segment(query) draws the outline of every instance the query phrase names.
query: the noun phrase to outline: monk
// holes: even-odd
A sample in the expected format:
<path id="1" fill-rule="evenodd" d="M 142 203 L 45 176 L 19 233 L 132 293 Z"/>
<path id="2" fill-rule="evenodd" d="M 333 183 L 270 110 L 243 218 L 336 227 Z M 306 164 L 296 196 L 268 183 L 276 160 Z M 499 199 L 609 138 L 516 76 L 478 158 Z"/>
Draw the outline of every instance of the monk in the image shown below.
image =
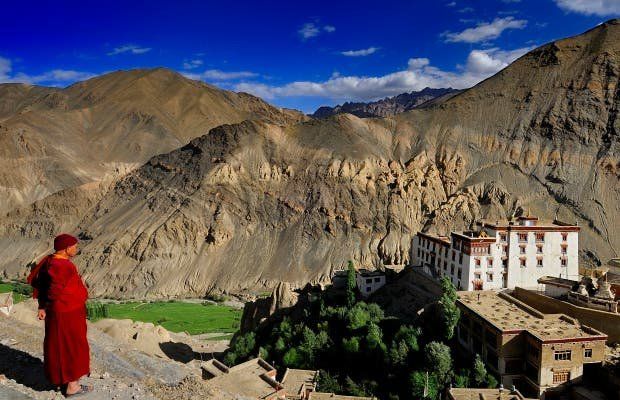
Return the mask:
<path id="1" fill-rule="evenodd" d="M 33 297 L 38 298 L 38 320 L 45 320 L 44 359 L 44 367 L 45 375 L 52 384 L 62 387 L 66 397 L 73 397 L 91 392 L 94 388 L 78 383 L 81 378 L 90 374 L 90 353 L 87 339 L 86 312 L 85 304 L 88 297 L 87 290 L 75 266 L 70 260 L 78 253 L 78 239 L 68 234 L 60 234 L 54 240 L 54 253 L 42 259 L 32 271 L 28 279 L 34 289 Z"/>

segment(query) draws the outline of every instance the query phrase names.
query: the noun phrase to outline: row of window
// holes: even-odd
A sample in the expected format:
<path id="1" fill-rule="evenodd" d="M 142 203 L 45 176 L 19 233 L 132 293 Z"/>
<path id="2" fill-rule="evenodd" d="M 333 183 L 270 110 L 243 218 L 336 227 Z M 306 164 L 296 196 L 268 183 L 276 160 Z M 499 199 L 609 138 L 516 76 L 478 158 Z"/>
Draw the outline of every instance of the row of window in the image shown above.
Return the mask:
<path id="1" fill-rule="evenodd" d="M 554 359 L 557 361 L 570 361 L 572 358 L 572 350 L 556 350 L 558 351 L 554 351 Z M 584 349 L 584 358 L 592 358 L 593 351 L 591 348 L 588 348 Z"/>

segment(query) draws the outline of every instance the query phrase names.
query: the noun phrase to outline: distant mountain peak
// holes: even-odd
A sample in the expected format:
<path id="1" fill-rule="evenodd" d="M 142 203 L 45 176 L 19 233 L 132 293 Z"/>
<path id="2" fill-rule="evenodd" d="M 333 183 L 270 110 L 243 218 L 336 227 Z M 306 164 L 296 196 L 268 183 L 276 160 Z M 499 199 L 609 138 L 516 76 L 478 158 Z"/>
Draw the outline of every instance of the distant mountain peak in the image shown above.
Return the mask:
<path id="1" fill-rule="evenodd" d="M 347 102 L 333 107 L 325 106 L 319 108 L 311 115 L 316 118 L 323 118 L 342 113 L 349 113 L 362 118 L 367 117 L 384 117 L 393 115 L 416 108 L 430 101 L 441 98 L 448 98 L 459 92 L 459 90 L 448 88 L 439 88 L 437 89 L 426 87 L 419 91 L 413 91 L 408 93 L 404 93 L 372 102 Z"/>

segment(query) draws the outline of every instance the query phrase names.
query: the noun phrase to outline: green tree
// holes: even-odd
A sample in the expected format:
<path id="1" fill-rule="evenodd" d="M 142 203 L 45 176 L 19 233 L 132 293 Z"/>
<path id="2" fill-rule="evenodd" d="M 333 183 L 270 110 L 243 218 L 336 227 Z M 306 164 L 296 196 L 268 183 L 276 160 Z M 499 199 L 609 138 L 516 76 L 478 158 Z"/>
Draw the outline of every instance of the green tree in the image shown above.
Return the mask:
<path id="1" fill-rule="evenodd" d="M 302 357 L 297 348 L 292 348 L 287 351 L 283 357 L 283 363 L 288 367 L 297 367 L 301 365 L 302 361 Z"/>
<path id="2" fill-rule="evenodd" d="M 470 380 L 469 375 L 467 371 L 461 370 L 460 374 L 455 375 L 454 381 L 455 383 L 455 387 L 460 388 L 466 388 L 470 387 Z"/>
<path id="3" fill-rule="evenodd" d="M 342 392 L 342 387 L 338 381 L 337 376 L 331 375 L 328 371 L 320 370 L 318 375 L 317 390 L 318 392 L 331 393 L 338 393 Z"/>
<path id="4" fill-rule="evenodd" d="M 443 331 L 443 335 L 446 340 L 450 340 L 454 335 L 454 331 L 460 317 L 460 311 L 456 304 L 457 296 L 455 287 L 449 279 L 444 276 L 441 280 L 441 285 L 443 293 L 439 301 L 440 312 Z"/>
<path id="5" fill-rule="evenodd" d="M 347 338 L 343 338 L 343 346 L 344 350 L 350 353 L 354 353 L 354 354 L 359 352 L 360 342 L 358 337 L 352 337 L 348 339 Z"/>
<path id="6" fill-rule="evenodd" d="M 379 326 L 371 322 L 368 327 L 368 332 L 366 336 L 366 341 L 369 349 L 381 349 L 385 348 L 383 341 L 383 334 Z"/>
<path id="7" fill-rule="evenodd" d="M 425 371 L 414 371 L 410 376 L 411 392 L 414 399 L 437 399 L 440 391 L 440 387 L 434 374 L 431 374 Z"/>
<path id="8" fill-rule="evenodd" d="M 384 319 L 384 312 L 382 308 L 377 304 L 373 303 L 369 303 L 371 304 L 367 304 L 366 308 L 369 315 L 370 321 L 374 323 L 378 323 L 382 320 Z"/>
<path id="9" fill-rule="evenodd" d="M 242 361 L 246 359 L 251 355 L 254 354 L 254 350 L 256 345 L 256 338 L 254 332 L 250 332 L 242 335 L 235 336 L 231 342 L 229 351 L 225 359 L 226 363 L 230 366 L 235 365 L 238 361 Z"/>
<path id="10" fill-rule="evenodd" d="M 498 384 L 498 382 L 496 378 L 491 374 L 489 374 L 491 373 L 487 374 L 487 387 L 490 388 L 497 388 Z"/>
<path id="11" fill-rule="evenodd" d="M 483 386 L 487 380 L 487 371 L 484 363 L 481 358 L 479 354 L 476 355 L 473 366 L 473 380 L 476 386 L 479 387 Z"/>
<path id="12" fill-rule="evenodd" d="M 399 329 L 395 335 L 394 340 L 398 342 L 404 342 L 407 346 L 409 350 L 415 352 L 419 351 L 418 337 L 420 336 L 420 330 L 409 325 L 402 325 Z"/>
<path id="13" fill-rule="evenodd" d="M 352 261 L 349 261 L 348 264 L 347 276 L 346 289 L 346 301 L 348 307 L 353 307 L 356 302 L 356 271 Z"/>
<path id="14" fill-rule="evenodd" d="M 437 382 L 441 387 L 445 387 L 450 382 L 452 374 L 452 359 L 449 347 L 442 343 L 438 342 L 430 342 L 425 347 L 424 351 L 426 366 L 433 372 L 432 374 L 437 378 Z"/>
<path id="15" fill-rule="evenodd" d="M 370 315 L 363 305 L 363 303 L 358 303 L 352 308 L 347 312 L 347 327 L 351 330 L 359 329 L 367 325 L 370 319 Z"/>

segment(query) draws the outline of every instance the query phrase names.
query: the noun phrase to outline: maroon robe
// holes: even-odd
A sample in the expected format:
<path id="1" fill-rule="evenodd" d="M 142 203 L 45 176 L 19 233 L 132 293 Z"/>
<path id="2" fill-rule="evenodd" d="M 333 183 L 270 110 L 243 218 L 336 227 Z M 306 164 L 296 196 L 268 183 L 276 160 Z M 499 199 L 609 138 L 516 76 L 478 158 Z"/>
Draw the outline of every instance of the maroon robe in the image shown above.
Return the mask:
<path id="1" fill-rule="evenodd" d="M 75 266 L 70 260 L 56 257 L 49 257 L 42 265 L 37 275 L 39 308 L 46 309 L 44 349 L 44 365 L 45 375 L 52 384 L 59 385 L 78 380 L 82 377 L 90 373 L 90 353 L 87 339 L 86 312 L 85 303 L 88 297 L 87 290 Z"/>

